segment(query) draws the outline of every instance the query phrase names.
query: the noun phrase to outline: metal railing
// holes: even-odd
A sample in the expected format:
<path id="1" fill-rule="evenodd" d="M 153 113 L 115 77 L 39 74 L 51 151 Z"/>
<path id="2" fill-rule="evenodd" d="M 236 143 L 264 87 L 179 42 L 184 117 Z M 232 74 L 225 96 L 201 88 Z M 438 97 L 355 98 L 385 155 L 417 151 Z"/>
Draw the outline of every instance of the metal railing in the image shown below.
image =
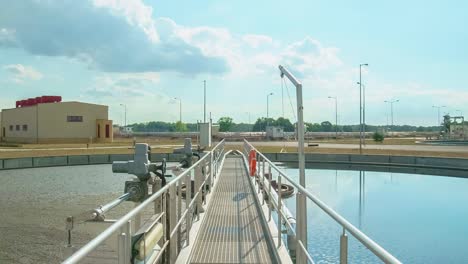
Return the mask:
<path id="1" fill-rule="evenodd" d="M 174 263 L 181 249 L 183 241 L 187 246 L 190 240 L 189 235 L 192 224 L 192 220 L 196 217 L 198 219 L 207 195 L 211 190 L 215 180 L 219 175 L 223 160 L 224 139 L 211 150 L 189 168 L 184 171 L 174 179 L 158 190 L 154 190 L 153 194 L 98 235 L 63 262 L 67 264 L 76 263 L 85 258 L 110 239 L 112 235 L 117 234 L 117 251 L 118 263 L 138 263 L 133 261 L 135 244 L 134 237 L 136 231 L 143 229 L 147 231 L 158 225 L 162 225 L 163 235 L 158 241 L 151 241 L 152 245 L 158 243 L 147 250 L 147 240 L 144 241 L 144 252 L 140 252 L 139 263 L 156 263 L 163 257 L 166 263 Z M 141 218 L 146 207 L 154 205 L 154 214 L 141 225 Z M 194 194 L 191 193 L 192 175 L 194 173 Z M 185 184 L 185 198 L 182 197 L 182 188 Z M 182 212 L 182 199 L 185 199 L 185 208 Z M 185 239 L 182 239 L 182 232 L 185 232 Z M 136 230 L 132 230 L 132 221 L 134 225 Z M 145 238 L 145 232 L 143 232 L 143 241 Z"/>
<path id="2" fill-rule="evenodd" d="M 256 178 L 259 190 L 261 185 L 265 194 L 268 198 L 269 218 L 271 221 L 271 213 L 272 209 L 276 210 L 278 217 L 278 233 L 281 234 L 281 225 L 285 226 L 288 232 L 302 253 L 304 253 L 309 263 L 314 263 L 310 254 L 303 244 L 303 241 L 297 239 L 296 232 L 295 221 L 291 221 L 291 214 L 281 199 L 283 179 L 287 180 L 299 192 L 303 194 L 342 227 L 343 231 L 340 237 L 340 263 L 344 264 L 348 262 L 348 239 L 347 232 L 353 236 L 376 256 L 386 263 L 401 263 L 401 262 L 357 228 L 340 215 L 305 188 L 294 181 L 244 138 L 244 159 L 246 163 L 251 150 L 255 150 L 257 161 L 257 171 Z M 271 182 L 273 179 L 271 172 L 272 169 L 278 173 L 278 194 L 276 195 L 274 191 L 272 193 Z M 281 245 L 282 236 L 278 235 L 278 246 Z M 269 177 L 265 177 L 265 171 L 267 167 Z"/>

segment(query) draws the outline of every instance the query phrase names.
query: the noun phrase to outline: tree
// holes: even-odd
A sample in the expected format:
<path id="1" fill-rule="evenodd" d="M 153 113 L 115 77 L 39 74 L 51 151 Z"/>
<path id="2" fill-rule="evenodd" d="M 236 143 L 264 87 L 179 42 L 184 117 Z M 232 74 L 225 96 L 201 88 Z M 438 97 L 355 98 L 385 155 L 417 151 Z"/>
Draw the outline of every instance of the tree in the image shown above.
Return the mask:
<path id="1" fill-rule="evenodd" d="M 188 131 L 186 124 L 182 123 L 181 121 L 177 121 L 175 124 L 175 131 L 178 132 L 184 132 Z"/>
<path id="2" fill-rule="evenodd" d="M 276 126 L 282 127 L 283 128 L 285 132 L 294 132 L 295 130 L 294 126 L 290 121 L 289 119 L 281 117 L 280 117 L 275 121 L 272 123 Z"/>
<path id="3" fill-rule="evenodd" d="M 331 132 L 333 129 L 333 124 L 332 126 L 331 122 L 327 121 L 323 121 L 321 124 L 322 130 L 324 132 Z"/>
<path id="4" fill-rule="evenodd" d="M 219 131 L 222 132 L 227 132 L 231 130 L 234 124 L 233 121 L 234 120 L 230 117 L 221 117 L 218 121 L 219 127 Z"/>
<path id="5" fill-rule="evenodd" d="M 254 125 L 252 130 L 255 132 L 264 132 L 266 129 L 267 124 L 271 126 L 272 125 L 274 125 L 275 121 L 273 118 L 268 118 L 261 117 L 263 118 L 258 118 Z"/>
<path id="6" fill-rule="evenodd" d="M 321 127 L 320 124 L 316 123 L 305 123 L 307 133 L 308 132 L 319 132 L 321 131 Z"/>
<path id="7" fill-rule="evenodd" d="M 373 137 L 374 141 L 379 142 L 383 142 L 384 138 L 384 135 L 382 133 L 376 132 L 373 135 Z"/>

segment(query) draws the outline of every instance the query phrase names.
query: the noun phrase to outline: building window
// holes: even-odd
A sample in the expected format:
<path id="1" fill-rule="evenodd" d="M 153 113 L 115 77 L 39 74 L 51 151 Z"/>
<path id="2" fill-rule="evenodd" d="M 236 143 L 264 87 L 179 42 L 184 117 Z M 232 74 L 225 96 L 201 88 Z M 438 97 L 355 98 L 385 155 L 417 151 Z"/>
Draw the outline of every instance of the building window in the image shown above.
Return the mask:
<path id="1" fill-rule="evenodd" d="M 83 122 L 83 116 L 67 116 L 67 122 Z"/>
<path id="2" fill-rule="evenodd" d="M 20 125 L 16 125 L 16 131 L 20 131 Z"/>
<path id="3" fill-rule="evenodd" d="M 23 125 L 22 128 L 23 131 L 27 131 L 28 129 L 28 125 Z"/>
<path id="4" fill-rule="evenodd" d="M 13 125 L 10 125 L 9 128 L 10 131 L 13 131 Z"/>

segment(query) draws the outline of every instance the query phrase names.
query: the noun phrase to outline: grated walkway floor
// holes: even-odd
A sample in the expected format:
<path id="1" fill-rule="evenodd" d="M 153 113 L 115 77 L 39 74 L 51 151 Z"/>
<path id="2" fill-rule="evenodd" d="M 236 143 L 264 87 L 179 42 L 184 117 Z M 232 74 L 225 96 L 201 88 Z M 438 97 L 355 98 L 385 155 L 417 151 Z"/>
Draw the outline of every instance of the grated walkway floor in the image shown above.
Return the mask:
<path id="1" fill-rule="evenodd" d="M 249 178 L 241 157 L 228 155 L 226 159 L 216 188 L 213 193 L 212 201 L 210 202 L 208 211 L 202 224 L 200 232 L 194 246 L 190 263 L 276 263 L 274 249 L 266 238 L 267 227 L 260 215 L 260 209 L 253 195 L 256 195 L 253 191 L 249 183 Z"/>

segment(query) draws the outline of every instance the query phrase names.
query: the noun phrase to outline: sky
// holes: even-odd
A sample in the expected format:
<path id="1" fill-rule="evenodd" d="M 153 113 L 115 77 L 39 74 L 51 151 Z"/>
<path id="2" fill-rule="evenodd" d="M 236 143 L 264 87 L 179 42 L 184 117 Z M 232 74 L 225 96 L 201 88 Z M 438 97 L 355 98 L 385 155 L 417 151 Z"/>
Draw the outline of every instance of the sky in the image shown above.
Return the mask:
<path id="1" fill-rule="evenodd" d="M 109 105 L 109 114 L 116 124 L 124 123 L 124 104 L 127 109 L 127 123 L 146 122 L 155 120 L 175 122 L 179 119 L 179 101 L 173 98 L 181 98 L 183 122 L 195 122 L 203 119 L 203 81 L 206 80 L 207 110 L 215 121 L 224 116 L 230 116 L 238 123 L 266 116 L 269 97 L 269 116 L 275 118 L 283 116 L 296 122 L 296 88 L 287 80 L 282 81 L 278 68 L 281 63 L 303 83 L 304 117 L 306 122 L 335 121 L 335 101 L 327 97 L 337 97 L 339 124 L 359 124 L 359 88 L 360 64 L 368 63 L 362 69 L 361 80 L 365 88 L 366 124 L 391 124 L 390 105 L 383 101 L 400 100 L 393 105 L 394 125 L 437 125 L 437 106 L 447 106 L 440 111 L 454 115 L 468 114 L 468 14 L 468 1 L 369 1 L 317 1 L 313 0 L 267 1 L 230 1 L 84 0 L 80 1 L 62 0 L 0 0 L 0 108 L 14 108 L 16 100 L 45 95 L 61 95 L 64 101 L 79 101 Z"/>

